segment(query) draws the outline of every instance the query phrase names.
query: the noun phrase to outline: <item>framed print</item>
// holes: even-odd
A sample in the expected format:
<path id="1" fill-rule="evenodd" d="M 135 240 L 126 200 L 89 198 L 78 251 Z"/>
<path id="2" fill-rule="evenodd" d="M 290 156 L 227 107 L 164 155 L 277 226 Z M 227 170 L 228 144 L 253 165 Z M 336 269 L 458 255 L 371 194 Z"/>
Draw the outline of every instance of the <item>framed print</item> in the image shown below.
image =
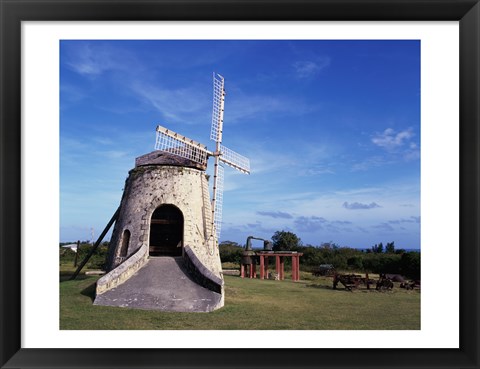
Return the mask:
<path id="1" fill-rule="evenodd" d="M 291 367 L 478 368 L 479 290 L 478 216 L 480 15 L 479 1 L 259 1 L 103 1 L 21 2 L 1 0 L 1 56 L 0 259 L 1 263 L 0 360 L 1 368 L 42 367 L 209 367 L 218 368 Z M 406 260 L 412 285 L 401 283 L 410 302 L 394 311 L 379 309 L 381 298 L 355 307 L 366 296 L 388 296 L 392 277 L 380 274 L 375 290 L 370 291 L 369 275 L 333 273 L 333 288 L 317 281 L 294 284 L 304 277 L 298 266 L 312 258 L 319 237 L 335 237 L 367 254 L 382 254 L 384 245 L 365 236 L 370 228 L 387 237 L 388 254 L 399 263 L 405 251 L 394 253 L 398 244 L 421 248 L 422 291 L 419 295 L 420 258 Z M 190 321 L 179 302 L 159 318 L 145 309 L 141 325 L 128 325 L 130 316 L 115 312 L 141 298 L 107 297 L 105 290 L 115 290 L 124 280 L 108 272 L 124 265 L 127 279 L 156 254 L 181 256 L 193 279 L 219 295 L 217 303 L 198 305 L 195 319 Z M 59 283 L 57 244 L 61 243 L 60 254 L 71 257 L 77 270 L 81 244 L 97 247 L 115 219 L 105 276 L 77 291 L 83 300 L 61 298 L 70 283 Z M 251 242 L 264 242 L 264 250 L 242 257 L 240 276 L 257 278 L 265 300 L 261 308 L 248 303 L 234 277 L 228 277 L 216 263 L 220 227 L 226 240 L 239 233 L 251 252 Z M 195 124 L 211 106 L 202 72 L 221 66 L 237 77 L 225 76 L 226 102 L 223 75 L 214 74 L 214 119 L 211 137 L 218 147 L 209 152 Z M 182 159 L 194 162 L 166 173 L 150 169 L 159 159 L 143 146 L 154 140 L 138 121 L 131 127 L 124 120 L 150 121 L 164 119 L 156 129 L 156 146 L 170 167 L 172 151 L 184 147 Z M 233 216 L 218 220 L 221 208 L 202 199 L 197 207 L 193 193 L 208 197 L 208 181 L 214 182 L 213 197 L 221 203 L 223 188 L 217 166 L 224 162 L 240 174 L 226 172 L 225 198 L 249 226 L 241 229 Z M 177 184 L 167 202 L 147 191 L 131 195 L 159 174 Z M 277 305 L 272 287 L 283 283 L 285 265 L 292 280 L 288 309 Z M 299 295 L 325 296 L 338 286 L 345 286 L 341 299 L 324 300 L 315 311 L 313 299 L 301 306 Z M 197 252 L 189 243 L 209 230 L 217 235 L 208 255 Z M 345 270 L 380 270 L 353 252 L 343 259 Z M 299 248 L 282 248 L 280 237 L 303 231 Z M 342 196 L 317 195 L 326 211 L 318 214 L 311 194 L 319 190 Z M 250 151 L 252 167 L 266 174 L 239 178 L 251 169 L 242 156 Z M 82 306 L 80 301 L 107 306 L 98 316 Z M 80 232 L 74 226 L 80 215 L 96 226 Z M 177 182 L 186 177 L 199 186 L 183 192 Z M 128 195 L 149 209 L 144 215 L 128 204 Z M 99 215 L 109 223 L 95 244 Z M 225 142 L 242 155 L 222 146 L 222 128 L 225 111 Z M 148 242 L 133 251 L 130 247 L 133 238 Z M 272 238 L 274 246 L 261 234 L 281 228 Z M 332 241 L 323 247 L 333 253 L 340 248 Z M 92 242 L 70 243 L 88 233 Z M 215 172 L 205 168 L 208 158 L 215 161 Z M 197 179 L 198 165 L 206 170 L 204 179 Z M 245 306 L 228 305 L 236 295 Z M 273 196 L 280 181 L 287 190 Z M 376 175 L 376 182 L 362 174 L 369 170 Z M 389 186 L 389 192 L 379 197 L 381 186 Z M 134 171 L 129 167 L 132 155 L 137 158 Z M 363 321 L 350 318 L 361 311 Z M 93 207 L 103 201 L 113 207 Z M 191 122 L 177 129 L 178 120 Z M 327 258 L 316 260 L 325 269 Z M 348 295 L 363 282 L 366 287 Z M 102 178 L 106 166 L 113 171 Z M 128 144 L 139 148 L 127 153 Z M 143 232 L 136 235 L 132 222 Z M 127 164 L 113 168 L 126 157 Z M 159 88 L 158 81 L 172 84 Z M 343 169 L 344 177 L 332 176 Z M 313 279 L 317 270 L 307 270 Z"/>

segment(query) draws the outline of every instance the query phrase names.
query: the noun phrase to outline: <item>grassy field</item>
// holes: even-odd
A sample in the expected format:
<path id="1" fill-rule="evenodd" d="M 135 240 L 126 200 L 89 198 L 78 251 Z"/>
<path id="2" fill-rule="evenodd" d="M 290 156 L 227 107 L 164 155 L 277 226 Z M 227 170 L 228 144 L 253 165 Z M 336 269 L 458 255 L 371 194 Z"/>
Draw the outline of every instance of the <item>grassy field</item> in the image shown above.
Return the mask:
<path id="1" fill-rule="evenodd" d="M 420 330 L 420 294 L 419 290 L 409 291 L 398 288 L 398 283 L 392 291 L 382 292 L 371 290 L 360 289 L 349 292 L 343 289 L 333 290 L 331 278 L 313 277 L 308 273 L 301 273 L 302 280 L 298 282 L 251 279 L 243 279 L 236 276 L 225 276 L 225 307 L 210 313 L 180 313 L 148 311 L 92 305 L 95 292 L 95 283 L 98 278 L 81 275 L 74 281 L 66 280 L 71 271 L 63 270 L 60 279 L 60 329 L 85 330 L 113 330 L 118 329 L 129 330 L 273 330 Z"/>

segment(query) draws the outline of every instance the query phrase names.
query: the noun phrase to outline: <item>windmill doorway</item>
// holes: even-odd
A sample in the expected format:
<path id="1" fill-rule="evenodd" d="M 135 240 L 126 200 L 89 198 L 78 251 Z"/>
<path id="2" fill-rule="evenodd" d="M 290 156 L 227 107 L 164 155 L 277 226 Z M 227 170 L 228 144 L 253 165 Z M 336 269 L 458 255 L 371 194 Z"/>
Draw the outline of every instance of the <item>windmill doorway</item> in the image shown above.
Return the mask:
<path id="1" fill-rule="evenodd" d="M 150 256 L 182 256 L 183 240 L 183 235 L 184 221 L 182 212 L 175 205 L 162 205 L 153 212 L 150 223 L 150 230 L 149 253 Z"/>

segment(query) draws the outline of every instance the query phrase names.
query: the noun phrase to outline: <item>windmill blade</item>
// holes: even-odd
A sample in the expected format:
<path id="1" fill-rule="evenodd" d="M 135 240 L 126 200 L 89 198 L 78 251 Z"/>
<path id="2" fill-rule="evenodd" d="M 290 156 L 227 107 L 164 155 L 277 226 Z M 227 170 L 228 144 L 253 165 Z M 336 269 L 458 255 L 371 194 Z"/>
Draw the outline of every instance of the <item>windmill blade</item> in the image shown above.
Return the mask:
<path id="1" fill-rule="evenodd" d="M 222 216 L 223 193 L 224 181 L 224 168 L 219 163 L 217 166 L 216 174 L 214 178 L 213 197 L 214 204 L 213 205 L 213 223 L 214 223 L 217 240 L 217 242 L 219 241 L 221 232 Z"/>
<path id="2" fill-rule="evenodd" d="M 250 174 L 250 163 L 249 159 L 245 157 L 222 145 L 220 145 L 220 155 L 219 160 L 232 167 L 246 174 Z"/>
<path id="3" fill-rule="evenodd" d="M 161 126 L 157 126 L 157 133 L 155 149 L 167 152 L 193 161 L 205 166 L 207 165 L 208 153 L 206 146 Z"/>
<path id="4" fill-rule="evenodd" d="M 217 142 L 221 142 L 222 140 L 223 121 L 224 101 L 225 92 L 224 89 L 224 79 L 221 75 L 214 73 L 213 76 L 213 103 L 212 120 L 211 133 L 210 137 L 213 141 Z"/>

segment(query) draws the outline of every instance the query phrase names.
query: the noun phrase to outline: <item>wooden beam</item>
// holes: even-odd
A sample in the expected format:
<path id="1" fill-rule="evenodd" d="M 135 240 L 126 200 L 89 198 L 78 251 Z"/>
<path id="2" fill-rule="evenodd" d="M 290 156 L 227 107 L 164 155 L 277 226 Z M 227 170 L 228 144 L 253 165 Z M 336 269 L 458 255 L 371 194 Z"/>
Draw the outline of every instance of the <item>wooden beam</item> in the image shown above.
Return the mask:
<path id="1" fill-rule="evenodd" d="M 104 230 L 101 234 L 89 253 L 84 259 L 78 267 L 70 279 L 70 280 L 74 280 L 78 275 L 88 261 L 94 253 L 100 244 L 106 234 L 112 225 L 116 220 L 118 216 L 120 211 L 120 207 L 118 207 L 118 208 L 114 214 Z"/>
<path id="2" fill-rule="evenodd" d="M 177 224 L 181 223 L 177 220 L 158 219 L 157 219 L 152 219 L 151 222 L 151 224 L 158 224 L 167 225 Z"/>

